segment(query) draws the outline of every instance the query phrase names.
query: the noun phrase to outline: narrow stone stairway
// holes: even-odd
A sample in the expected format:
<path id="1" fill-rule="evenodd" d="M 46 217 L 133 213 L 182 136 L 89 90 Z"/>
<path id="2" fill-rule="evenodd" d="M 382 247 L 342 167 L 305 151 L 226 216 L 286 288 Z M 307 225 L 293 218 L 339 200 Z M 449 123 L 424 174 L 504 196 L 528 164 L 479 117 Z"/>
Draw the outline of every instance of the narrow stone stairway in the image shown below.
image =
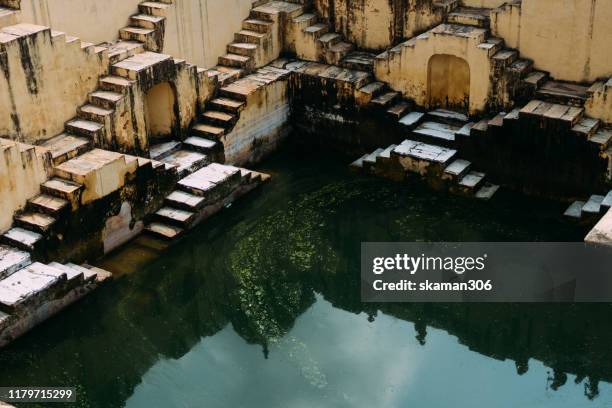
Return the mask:
<path id="1" fill-rule="evenodd" d="M 237 167 L 213 163 L 181 179 L 177 184 L 177 189 L 166 197 L 164 206 L 154 214 L 152 221 L 144 228 L 148 233 L 165 240 L 173 240 L 178 238 L 186 231 L 212 215 L 231 203 L 239 197 L 270 179 L 269 175 Z"/>
<path id="2" fill-rule="evenodd" d="M 582 201 L 579 200 L 572 203 L 567 209 L 564 214 L 565 217 L 578 221 L 595 222 L 612 207 L 612 190 L 605 195 L 599 195 L 595 194 L 590 196 L 588 200 Z"/>

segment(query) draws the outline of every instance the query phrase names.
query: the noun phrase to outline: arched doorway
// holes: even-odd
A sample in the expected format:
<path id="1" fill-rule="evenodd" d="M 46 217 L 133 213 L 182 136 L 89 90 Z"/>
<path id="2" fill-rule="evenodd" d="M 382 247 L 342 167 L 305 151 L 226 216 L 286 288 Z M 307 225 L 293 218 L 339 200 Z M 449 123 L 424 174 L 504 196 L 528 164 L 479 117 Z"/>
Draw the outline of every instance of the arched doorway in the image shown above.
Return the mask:
<path id="1" fill-rule="evenodd" d="M 145 115 L 148 132 L 150 138 L 157 139 L 166 137 L 172 134 L 173 129 L 177 119 L 175 113 L 175 105 L 176 101 L 175 94 L 171 86 L 168 82 L 162 82 L 152 87 L 145 95 Z"/>
<path id="2" fill-rule="evenodd" d="M 439 54 L 431 57 L 429 61 L 428 74 L 428 99 L 430 108 L 446 108 L 468 112 L 469 108 L 470 86 L 470 71 L 469 64 L 464 59 L 451 55 L 443 54 Z"/>

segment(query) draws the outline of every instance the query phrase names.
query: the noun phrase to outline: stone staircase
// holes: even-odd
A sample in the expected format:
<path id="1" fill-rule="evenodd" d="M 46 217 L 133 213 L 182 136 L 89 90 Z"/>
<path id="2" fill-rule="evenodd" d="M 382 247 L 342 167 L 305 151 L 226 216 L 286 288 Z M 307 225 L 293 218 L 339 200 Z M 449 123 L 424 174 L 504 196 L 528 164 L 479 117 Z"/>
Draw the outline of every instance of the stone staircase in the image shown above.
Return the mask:
<path id="1" fill-rule="evenodd" d="M 443 189 L 459 195 L 487 200 L 492 198 L 500 187 L 486 181 L 486 174 L 481 172 L 472 170 L 472 163 L 466 160 L 458 158 L 457 150 L 407 139 L 397 145 L 391 145 L 386 148 L 380 148 L 371 153 L 365 155 L 349 165 L 352 169 L 401 181 L 410 175 L 416 175 L 437 189 Z"/>
<path id="2" fill-rule="evenodd" d="M 591 223 L 597 222 L 601 216 L 608 212 L 612 206 L 612 190 L 605 195 L 591 195 L 586 201 L 574 201 L 567 209 L 564 214 L 565 217 L 577 221 L 585 221 Z"/>
<path id="3" fill-rule="evenodd" d="M 0 29 L 4 27 L 13 25 L 17 24 L 17 15 L 19 11 L 19 2 L 12 0 L 0 0 Z"/>
<path id="4" fill-rule="evenodd" d="M 330 25 L 313 12 L 306 12 L 292 18 L 287 29 L 287 39 L 286 44 L 290 53 L 296 55 L 297 59 L 327 64 L 355 70 L 372 72 L 374 67 L 375 54 L 362 51 L 355 51 L 355 45 L 345 40 L 342 35 L 330 31 Z"/>
<path id="5" fill-rule="evenodd" d="M 154 214 L 153 219 L 145 228 L 148 233 L 165 240 L 177 239 L 186 231 L 220 210 L 224 207 L 230 205 L 235 199 L 269 180 L 270 176 L 265 174 L 236 167 L 213 163 L 181 179 L 177 184 L 177 189 L 166 197 L 165 205 Z"/>
<path id="6" fill-rule="evenodd" d="M 47 265 L 32 261 L 30 254 L 16 248 L 5 245 L 0 245 L 0 347 L 4 346 L 33 327 L 90 292 L 113 275 L 98 268 L 85 265 L 51 263 Z"/>
<path id="7" fill-rule="evenodd" d="M 155 52 L 162 52 L 164 46 L 165 24 L 167 11 L 173 5 L 173 0 L 159 0 L 157 1 L 146 1 L 139 4 L 139 13 L 130 17 L 130 25 L 121 29 L 119 32 L 120 43 L 124 42 L 129 44 L 140 43 L 145 50 Z"/>

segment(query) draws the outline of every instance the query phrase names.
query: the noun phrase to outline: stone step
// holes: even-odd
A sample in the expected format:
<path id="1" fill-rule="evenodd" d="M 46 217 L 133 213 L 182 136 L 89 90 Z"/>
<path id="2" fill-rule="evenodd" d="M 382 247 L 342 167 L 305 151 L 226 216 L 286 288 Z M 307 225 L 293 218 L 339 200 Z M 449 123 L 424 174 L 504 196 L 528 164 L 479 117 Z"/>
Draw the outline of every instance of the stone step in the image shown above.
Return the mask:
<path id="1" fill-rule="evenodd" d="M 482 43 L 477 46 L 478 48 L 487 50 L 488 56 L 492 57 L 504 47 L 504 40 L 500 38 L 493 37 L 489 37 Z"/>
<path id="2" fill-rule="evenodd" d="M 92 144 L 90 139 L 66 133 L 63 133 L 47 141 L 41 145 L 50 152 L 54 167 L 79 155 L 84 153 L 92 148 Z"/>
<path id="3" fill-rule="evenodd" d="M 184 233 L 184 229 L 174 226 L 156 222 L 153 222 L 145 227 L 145 231 L 159 238 L 166 240 L 173 240 L 179 238 Z"/>
<path id="4" fill-rule="evenodd" d="M 137 41 L 143 43 L 146 49 L 153 49 L 149 45 L 155 41 L 151 38 L 155 37 L 156 33 L 155 29 L 144 28 L 132 26 L 128 26 L 120 29 L 119 31 L 119 35 L 121 39 L 131 41 Z"/>
<path id="5" fill-rule="evenodd" d="M 463 177 L 459 180 L 458 185 L 461 190 L 467 193 L 473 194 L 475 192 L 482 186 L 485 181 L 485 174 L 481 172 L 474 171 L 470 171 Z"/>
<path id="6" fill-rule="evenodd" d="M 140 54 L 137 54 L 118 63 L 112 65 L 111 70 L 112 75 L 119 76 L 135 81 L 151 81 L 152 72 L 171 72 L 175 69 L 176 63 L 175 59 L 171 56 L 155 52 L 146 51 Z"/>
<path id="7" fill-rule="evenodd" d="M 228 45 L 227 50 L 229 54 L 240 55 L 246 57 L 255 57 L 259 48 L 259 45 L 250 43 L 232 43 Z M 221 65 L 227 65 L 226 63 Z"/>
<path id="8" fill-rule="evenodd" d="M 612 129 L 607 128 L 603 128 L 598 130 L 594 135 L 589 138 L 589 142 L 596 144 L 602 151 L 607 149 L 612 143 Z"/>
<path id="9" fill-rule="evenodd" d="M 578 219 L 582 218 L 582 210 L 586 202 L 582 201 L 575 201 L 568 207 L 564 214 L 565 217 L 574 218 L 574 219 Z"/>
<path id="10" fill-rule="evenodd" d="M 461 159 L 457 159 L 452 162 L 444 171 L 442 178 L 451 181 L 456 182 L 461 179 L 470 171 L 471 167 L 471 162 Z"/>
<path id="11" fill-rule="evenodd" d="M 108 109 L 92 104 L 87 105 L 83 106 L 78 109 L 78 118 L 84 120 L 96 122 L 101 124 L 110 123 L 111 118 L 114 112 L 113 110 Z"/>
<path id="12" fill-rule="evenodd" d="M 162 143 L 150 146 L 149 153 L 151 159 L 159 161 L 164 158 L 173 153 L 181 149 L 182 143 L 178 141 L 170 141 Z"/>
<path id="13" fill-rule="evenodd" d="M 537 90 L 536 95 L 538 98 L 548 102 L 569 104 L 575 106 L 582 106 L 588 97 L 588 87 L 576 84 L 560 81 L 548 80 Z"/>
<path id="14" fill-rule="evenodd" d="M 535 90 L 539 89 L 544 83 L 548 80 L 549 76 L 546 72 L 538 71 L 534 71 L 530 73 L 529 73 L 524 80 L 524 82 L 528 84 L 530 86 Z"/>
<path id="15" fill-rule="evenodd" d="M 195 151 L 206 154 L 210 154 L 214 152 L 218 147 L 217 142 L 207 139 L 195 136 L 192 136 L 183 141 L 183 146 L 187 149 Z"/>
<path id="16" fill-rule="evenodd" d="M 36 262 L 14 273 L 0 282 L 0 310 L 6 313 L 13 314 L 18 314 L 29 308 L 33 309 L 42 304 L 45 300 L 49 300 L 55 298 L 51 294 L 66 282 L 67 278 L 65 273 L 50 266 Z"/>
<path id="17" fill-rule="evenodd" d="M 384 150 L 383 148 L 379 148 L 377 149 L 371 153 L 365 156 L 362 161 L 362 165 L 364 169 L 369 171 L 376 163 L 377 162 L 377 158 Z"/>
<path id="18" fill-rule="evenodd" d="M 597 131 L 601 125 L 601 121 L 598 119 L 583 117 L 571 130 L 582 137 L 586 138 L 587 140 L 593 136 L 594 136 Z"/>
<path id="19" fill-rule="evenodd" d="M 141 13 L 144 14 L 156 16 L 165 16 L 172 4 L 167 4 L 163 2 L 151 1 L 147 1 L 139 4 L 138 8 Z"/>
<path id="20" fill-rule="evenodd" d="M 317 40 L 325 34 L 329 32 L 329 27 L 327 24 L 321 23 L 317 23 L 302 30 L 304 34 L 311 36 L 313 40 Z"/>
<path id="21" fill-rule="evenodd" d="M 516 78 L 525 78 L 529 73 L 533 71 L 533 66 L 534 64 L 532 60 L 526 59 L 519 59 L 514 62 L 507 68 L 508 72 L 512 74 Z"/>
<path id="22" fill-rule="evenodd" d="M 109 63 L 112 65 L 137 54 L 139 54 L 145 51 L 143 43 L 138 41 L 126 41 L 120 40 L 115 43 L 108 46 Z"/>
<path id="23" fill-rule="evenodd" d="M 283 17 L 289 21 L 298 16 L 304 13 L 304 6 L 305 2 L 301 0 L 295 1 L 280 1 L 258 2 L 259 3 L 265 3 L 251 9 L 251 17 L 269 21 L 276 21 Z"/>
<path id="24" fill-rule="evenodd" d="M 366 52 L 358 51 L 354 51 L 349 53 L 344 57 L 340 63 L 340 67 L 341 66 L 348 69 L 361 71 L 372 72 L 374 68 L 374 63 L 376 56 L 375 54 Z"/>
<path id="25" fill-rule="evenodd" d="M 177 190 L 174 191 L 166 197 L 165 202 L 166 205 L 176 208 L 189 211 L 196 212 L 205 205 L 205 198 L 182 191 Z"/>
<path id="26" fill-rule="evenodd" d="M 227 132 L 224 128 L 200 123 L 199 123 L 195 125 L 191 128 L 192 134 L 198 136 L 209 139 L 217 141 Z"/>
<path id="27" fill-rule="evenodd" d="M 413 131 L 413 135 L 420 139 L 427 142 L 440 143 L 447 145 L 451 144 L 455 142 L 455 133 L 459 131 L 460 127 L 455 126 L 444 123 L 434 122 L 428 121 L 421 124 Z"/>
<path id="28" fill-rule="evenodd" d="M 165 17 L 157 16 L 146 14 L 138 14 L 130 17 L 130 21 L 131 25 L 142 28 L 155 30 L 163 28 Z"/>
<path id="29" fill-rule="evenodd" d="M 212 109 L 228 113 L 236 114 L 243 110 L 246 105 L 245 101 L 241 101 L 228 98 L 221 97 L 217 98 L 211 100 L 208 104 Z"/>
<path id="30" fill-rule="evenodd" d="M 592 195 L 582 208 L 582 215 L 596 215 L 601 213 L 601 205 L 606 196 L 600 195 Z"/>
<path id="31" fill-rule="evenodd" d="M 256 31 L 248 30 L 242 30 L 234 34 L 236 35 L 234 37 L 235 42 L 240 43 L 248 43 L 260 45 L 263 45 L 263 41 L 267 38 L 267 33 L 261 33 Z"/>
<path id="32" fill-rule="evenodd" d="M 213 72 L 217 72 L 216 76 L 218 77 L 218 82 L 221 87 L 225 86 L 241 78 L 244 73 L 244 70 L 237 68 L 228 67 L 222 66 L 217 66 L 213 68 Z"/>
<path id="33" fill-rule="evenodd" d="M 54 177 L 41 184 L 41 191 L 45 194 L 63 199 L 69 202 L 71 205 L 72 210 L 74 210 L 80 206 L 80 197 L 83 189 L 83 185 L 65 179 Z"/>
<path id="34" fill-rule="evenodd" d="M 247 70 L 252 68 L 254 61 L 251 57 L 235 54 L 227 54 L 219 57 L 219 65 L 243 69 Z"/>
<path id="35" fill-rule="evenodd" d="M 528 117 L 545 118 L 548 120 L 565 122 L 569 128 L 573 128 L 579 121 L 583 119 L 584 109 L 567 105 L 550 103 L 535 98 L 519 111 L 519 117 Z"/>
<path id="36" fill-rule="evenodd" d="M 84 279 L 85 283 L 90 283 L 96 281 L 97 277 L 97 273 L 96 272 L 82 266 L 74 264 L 75 263 L 67 263 L 66 266 L 79 272 L 82 274 Z"/>
<path id="37" fill-rule="evenodd" d="M 48 265 L 65 273 L 68 281 L 75 282 L 76 286 L 84 285 L 85 281 L 85 278 L 82 272 L 78 270 L 57 262 L 52 262 Z"/>
<path id="38" fill-rule="evenodd" d="M 392 144 L 383 150 L 376 158 L 377 163 L 379 162 L 383 162 L 391 160 L 391 154 L 393 150 L 398 146 L 394 144 Z"/>
<path id="39" fill-rule="evenodd" d="M 369 154 L 364 154 L 363 156 L 353 162 L 349 165 L 350 168 L 356 170 L 361 170 L 363 167 L 363 160 L 369 156 Z"/>
<path id="40" fill-rule="evenodd" d="M 179 150 L 172 153 L 162 159 L 162 162 L 176 166 L 179 177 L 184 177 L 202 168 L 210 163 L 210 160 L 209 156 L 196 152 L 187 150 Z"/>
<path id="41" fill-rule="evenodd" d="M 477 190 L 475 197 L 479 199 L 486 200 L 490 200 L 499 189 L 499 187 L 501 186 L 486 182 L 478 191 Z"/>
<path id="42" fill-rule="evenodd" d="M 184 228 L 188 228 L 191 224 L 195 218 L 196 214 L 193 212 L 175 208 L 171 207 L 164 207 L 155 213 L 156 219 L 163 224 L 169 225 L 173 225 Z"/>
<path id="43" fill-rule="evenodd" d="M 223 127 L 227 129 L 232 127 L 238 118 L 233 114 L 228 113 L 219 111 L 211 110 L 206 110 L 202 115 L 202 119 L 204 123 L 209 124 L 215 126 L 219 126 Z"/>
<path id="44" fill-rule="evenodd" d="M 420 112 L 410 112 L 402 117 L 399 121 L 399 123 L 410 128 L 414 128 L 418 125 L 425 115 L 424 113 Z"/>
<path id="45" fill-rule="evenodd" d="M 91 104 L 113 111 L 115 109 L 117 104 L 123 99 L 124 95 L 120 93 L 108 91 L 95 91 L 89 95 L 89 100 Z"/>
<path id="46" fill-rule="evenodd" d="M 111 92 L 117 93 L 125 95 L 130 87 L 134 84 L 134 81 L 118 76 L 111 76 L 113 75 L 101 78 L 99 84 L 101 90 Z"/>
<path id="47" fill-rule="evenodd" d="M 191 194 L 201 196 L 206 198 L 207 202 L 213 202 L 222 198 L 229 194 L 235 188 L 241 183 L 241 173 L 239 169 L 228 166 L 223 166 L 216 164 L 211 164 L 184 178 L 178 182 L 178 188 Z"/>
<path id="48" fill-rule="evenodd" d="M 19 270 L 31 264 L 31 258 L 29 253 L 10 246 L 0 245 L 0 280 L 5 278 Z"/>
<path id="49" fill-rule="evenodd" d="M 79 119 L 74 120 L 70 121 L 66 124 L 66 128 L 67 132 L 76 135 L 85 137 L 89 139 L 96 145 L 100 145 L 104 138 L 104 126 L 99 123 L 91 121 Z"/>
<path id="50" fill-rule="evenodd" d="M 427 117 L 439 122 L 446 123 L 451 125 L 462 126 L 469 122 L 469 118 L 465 114 L 458 112 L 450 110 L 442 109 L 438 109 L 427 112 Z"/>
<path id="51" fill-rule="evenodd" d="M 502 49 L 493 55 L 492 60 L 497 66 L 506 67 L 510 66 L 513 62 L 517 60 L 519 55 L 517 51 L 512 49 Z"/>
<path id="52" fill-rule="evenodd" d="M 427 168 L 433 165 L 442 170 L 447 167 L 457 154 L 456 150 L 433 144 L 429 144 L 414 140 L 406 139 L 398 146 L 393 150 L 392 155 L 399 155 L 399 160 L 409 166 L 409 171 L 422 172 L 425 163 Z M 414 168 L 415 164 L 419 168 Z"/>
<path id="53" fill-rule="evenodd" d="M 70 203 L 65 199 L 45 194 L 40 194 L 35 197 L 29 200 L 28 201 L 28 209 L 52 216 L 57 218 L 59 216 L 63 213 L 70 210 Z"/>
<path id="54" fill-rule="evenodd" d="M 253 18 L 242 21 L 242 27 L 244 30 L 261 33 L 266 33 L 270 32 L 274 24 L 274 22 L 257 19 L 251 19 Z"/>
<path id="55" fill-rule="evenodd" d="M 355 94 L 355 98 L 358 105 L 363 106 L 368 105 L 371 101 L 382 93 L 386 89 L 386 84 L 382 82 L 372 82 L 356 90 Z"/>
<path id="56" fill-rule="evenodd" d="M 340 34 L 334 33 L 325 33 L 319 37 L 318 41 L 324 49 L 328 49 L 332 46 L 342 41 L 342 37 Z"/>
<path id="57" fill-rule="evenodd" d="M 18 227 L 14 227 L 2 235 L 1 240 L 6 244 L 30 252 L 37 251 L 42 243 L 43 237 L 41 234 Z"/>
<path id="58" fill-rule="evenodd" d="M 57 220 L 53 217 L 49 215 L 38 212 L 32 212 L 28 211 L 17 215 L 14 218 L 16 225 L 24 229 L 37 232 L 43 234 L 47 234 L 53 227 Z"/>
<path id="59" fill-rule="evenodd" d="M 383 94 L 371 100 L 371 105 L 381 108 L 388 108 L 393 104 L 400 98 L 401 94 L 399 92 L 391 91 Z"/>
<path id="60" fill-rule="evenodd" d="M 460 7 L 447 16 L 447 23 L 466 25 L 483 28 L 488 28 L 490 24 L 490 16 L 489 18 L 490 9 L 482 8 Z"/>
<path id="61" fill-rule="evenodd" d="M 393 119 L 398 121 L 403 117 L 405 116 L 406 112 L 410 109 L 410 105 L 408 102 L 404 101 L 400 101 L 387 110 L 387 114 L 393 118 Z"/>

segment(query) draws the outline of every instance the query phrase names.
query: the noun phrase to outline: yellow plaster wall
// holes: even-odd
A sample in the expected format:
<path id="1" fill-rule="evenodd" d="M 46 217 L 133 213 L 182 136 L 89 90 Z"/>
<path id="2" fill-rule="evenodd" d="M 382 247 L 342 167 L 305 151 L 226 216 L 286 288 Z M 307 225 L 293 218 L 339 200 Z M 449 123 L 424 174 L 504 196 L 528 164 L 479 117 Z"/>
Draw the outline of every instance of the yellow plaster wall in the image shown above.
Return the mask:
<path id="1" fill-rule="evenodd" d="M 47 173 L 51 167 L 49 156 L 35 150 L 32 146 L 21 144 L 5 139 L 0 139 L 0 198 L 0 233 L 9 229 L 12 225 L 14 212 L 25 207 L 27 200 L 38 194 L 40 190 L 40 184 L 47 179 Z"/>
<path id="2" fill-rule="evenodd" d="M 0 59 L 3 75 L 0 75 L 0 135 L 31 144 L 48 139 L 62 132 L 66 121 L 75 116 L 77 108 L 85 102 L 89 93 L 96 89 L 99 76 L 106 72 L 108 63 L 107 54 L 96 54 L 92 48 L 81 49 L 81 41 L 67 42 L 64 36 L 51 37 L 50 30 L 44 27 L 28 25 L 5 27 L 5 31 L 19 26 L 19 31 L 28 31 L 33 33 L 15 39 L 9 35 L 2 38 L 5 57 Z"/>
<path id="3" fill-rule="evenodd" d="M 502 11 L 495 13 L 492 22 L 493 34 L 504 38 L 507 44 L 520 50 L 521 56 L 534 60 L 536 69 L 547 71 L 556 79 L 580 82 L 591 82 L 599 78 L 612 75 L 612 52 L 610 52 L 610 42 L 612 38 L 612 2 L 608 0 L 524 0 L 520 9 L 516 7 L 504 7 Z"/>

